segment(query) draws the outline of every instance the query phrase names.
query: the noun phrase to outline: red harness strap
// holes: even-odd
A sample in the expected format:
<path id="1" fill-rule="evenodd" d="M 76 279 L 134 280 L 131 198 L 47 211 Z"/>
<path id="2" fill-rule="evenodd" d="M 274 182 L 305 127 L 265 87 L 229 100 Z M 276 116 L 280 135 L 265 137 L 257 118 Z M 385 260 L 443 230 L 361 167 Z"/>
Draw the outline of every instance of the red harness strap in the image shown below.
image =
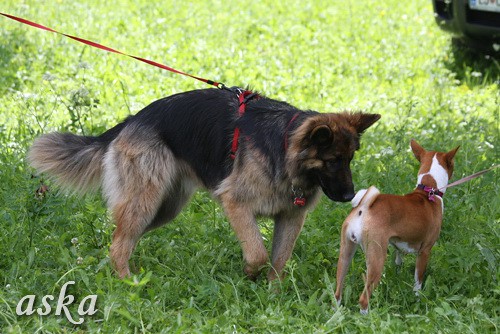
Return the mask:
<path id="1" fill-rule="evenodd" d="M 300 113 L 301 112 L 296 112 L 298 113 L 295 113 L 289 122 L 287 126 L 285 132 L 284 143 L 284 147 L 285 153 L 288 149 L 288 134 L 291 124 L 296 120 Z"/>
<path id="2" fill-rule="evenodd" d="M 239 103 L 238 116 L 240 117 L 244 114 L 246 109 L 246 105 L 249 100 L 253 98 L 260 98 L 259 95 L 250 91 L 246 90 L 238 94 Z M 236 126 L 233 135 L 233 139 L 231 147 L 231 152 L 230 156 L 234 161 L 238 148 L 240 132 L 240 128 Z M 287 151 L 288 147 L 288 133 L 291 125 L 298 117 L 300 113 L 298 112 L 293 115 L 293 116 L 287 125 L 285 132 L 284 143 L 284 150 Z"/>
<path id="3" fill-rule="evenodd" d="M 241 117 L 245 113 L 246 107 L 246 103 L 253 98 L 259 98 L 259 95 L 248 90 L 246 90 L 238 94 L 239 105 L 238 112 L 238 116 Z M 231 152 L 230 157 L 234 160 L 236 156 L 236 153 L 238 149 L 239 138 L 240 134 L 240 129 L 239 127 L 235 127 L 232 144 L 231 147 Z"/>

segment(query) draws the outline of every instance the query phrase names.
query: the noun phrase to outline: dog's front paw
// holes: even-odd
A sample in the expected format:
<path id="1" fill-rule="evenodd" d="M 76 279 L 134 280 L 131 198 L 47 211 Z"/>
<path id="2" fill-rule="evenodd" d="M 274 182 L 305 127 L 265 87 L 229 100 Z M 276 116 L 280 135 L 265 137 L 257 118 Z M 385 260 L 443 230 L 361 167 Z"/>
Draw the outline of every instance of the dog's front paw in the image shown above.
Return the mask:
<path id="1" fill-rule="evenodd" d="M 260 275 L 260 271 L 248 266 L 245 266 L 244 271 L 248 279 L 255 282 L 259 276 Z"/>
<path id="2" fill-rule="evenodd" d="M 368 315 L 369 311 L 368 312 L 368 308 L 364 309 L 360 309 L 360 314 L 363 315 Z"/>
<path id="3" fill-rule="evenodd" d="M 279 273 L 272 267 L 271 266 L 267 275 L 267 278 L 269 282 L 274 282 L 272 281 L 281 282 L 285 277 L 285 273 L 283 272 Z"/>

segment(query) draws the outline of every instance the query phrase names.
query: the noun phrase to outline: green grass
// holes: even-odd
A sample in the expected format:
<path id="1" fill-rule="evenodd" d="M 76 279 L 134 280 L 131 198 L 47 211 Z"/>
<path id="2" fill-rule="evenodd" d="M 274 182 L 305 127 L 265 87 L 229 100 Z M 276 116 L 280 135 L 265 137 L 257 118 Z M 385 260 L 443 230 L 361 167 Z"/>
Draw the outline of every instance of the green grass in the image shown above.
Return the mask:
<path id="1" fill-rule="evenodd" d="M 0 332 L 82 332 L 275 333 L 494 333 L 499 331 L 500 186 L 498 170 L 466 184 L 448 190 L 445 199 L 445 216 L 441 236 L 434 248 L 421 298 L 412 294 L 414 256 L 407 256 L 401 273 L 397 274 L 390 253 L 381 284 L 371 300 L 371 314 L 360 316 L 357 301 L 363 285 L 364 257 L 359 251 L 346 281 L 343 307 L 332 306 L 340 227 L 349 210 L 349 204 L 336 204 L 324 198 L 309 216 L 286 270 L 288 274 L 279 293 L 263 279 L 253 283 L 243 276 L 241 250 L 218 204 L 200 192 L 174 222 L 145 236 L 132 257 L 138 275 L 129 280 L 118 281 L 109 267 L 108 252 L 113 227 L 100 196 L 72 197 L 52 187 L 44 199 L 34 197 L 42 179 L 26 163 L 26 150 L 37 135 L 57 130 L 96 135 L 159 97 L 206 86 L 191 79 L 166 72 L 125 57 L 90 48 L 62 36 L 37 30 L 0 16 L 0 227 Z M 67 33 L 84 37 L 132 54 L 149 58 L 190 73 L 234 85 L 248 85 L 271 97 L 288 101 L 300 108 L 324 111 L 361 110 L 383 114 L 382 120 L 365 134 L 353 165 L 356 189 L 374 184 L 384 192 L 401 194 L 413 190 L 418 166 L 408 148 L 411 137 L 430 149 L 448 150 L 460 144 L 454 180 L 500 162 L 500 68 L 498 60 L 455 47 L 434 22 L 430 1 L 320 1 L 309 3 L 302 1 L 181 2 L 122 1 L 118 3 L 61 1 L 43 2 L 6 0 L 2 4 L 1 12 L 22 16 Z M 39 305 L 43 295 L 58 295 L 61 285 L 70 280 L 77 282 L 69 291 L 78 301 L 90 294 L 98 294 L 98 312 L 79 326 L 70 324 L 63 316 L 16 316 L 16 304 L 24 295 L 35 294 Z M 272 222 L 262 221 L 262 231 L 269 246 L 272 233 Z"/>

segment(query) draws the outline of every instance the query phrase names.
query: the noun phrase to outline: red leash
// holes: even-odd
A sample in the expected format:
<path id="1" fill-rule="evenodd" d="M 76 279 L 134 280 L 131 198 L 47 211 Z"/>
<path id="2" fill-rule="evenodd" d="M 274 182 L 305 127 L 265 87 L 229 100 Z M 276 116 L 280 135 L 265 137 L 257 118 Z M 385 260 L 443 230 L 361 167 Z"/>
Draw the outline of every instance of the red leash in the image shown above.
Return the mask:
<path id="1" fill-rule="evenodd" d="M 223 83 L 217 82 L 196 76 L 177 70 L 173 68 L 151 60 L 136 56 L 131 55 L 103 45 L 98 43 L 75 36 L 63 33 L 29 20 L 0 12 L 1 15 L 24 24 L 43 30 L 59 34 L 77 41 L 84 44 L 109 52 L 126 56 L 165 70 L 192 78 L 216 87 L 222 89 L 233 90 L 227 88 Z M 247 90 L 239 90 L 237 93 L 239 101 L 239 106 L 238 113 L 240 118 L 244 114 L 247 102 L 253 98 L 259 99 L 261 97 L 257 94 Z M 235 127 L 231 149 L 231 158 L 235 159 L 239 141 L 240 131 L 239 127 Z M 287 131 L 293 121 L 297 118 L 298 113 L 293 116 L 293 117 L 287 127 Z M 288 138 L 285 136 L 284 148 L 287 149 L 288 145 Z"/>
<path id="2" fill-rule="evenodd" d="M 24 24 L 43 30 L 59 34 L 67 37 L 82 43 L 105 51 L 122 55 L 132 58 L 156 67 L 175 73 L 190 77 L 221 89 L 226 89 L 234 92 L 238 95 L 239 105 L 238 113 L 240 118 L 244 114 L 247 102 L 253 98 L 259 98 L 260 96 L 250 91 L 237 89 L 237 91 L 227 88 L 223 83 L 217 82 L 189 74 L 175 69 L 157 62 L 140 57 L 131 55 L 103 45 L 95 42 L 78 37 L 63 33 L 29 20 L 0 12 L 1 15 Z M 235 127 L 231 149 L 231 158 L 235 159 L 239 141 L 240 131 L 239 127 Z"/>
<path id="3" fill-rule="evenodd" d="M 98 43 L 74 36 L 59 32 L 55 30 L 37 23 L 18 17 L 0 12 L 0 14 L 6 17 L 24 24 L 32 26 L 36 28 L 56 33 L 67 37 L 82 43 L 105 51 L 114 53 L 126 56 L 140 61 L 148 64 L 171 72 L 190 77 L 221 89 L 225 87 L 223 83 L 213 81 L 189 74 L 175 69 L 157 62 L 140 57 L 134 56 L 111 48 Z"/>

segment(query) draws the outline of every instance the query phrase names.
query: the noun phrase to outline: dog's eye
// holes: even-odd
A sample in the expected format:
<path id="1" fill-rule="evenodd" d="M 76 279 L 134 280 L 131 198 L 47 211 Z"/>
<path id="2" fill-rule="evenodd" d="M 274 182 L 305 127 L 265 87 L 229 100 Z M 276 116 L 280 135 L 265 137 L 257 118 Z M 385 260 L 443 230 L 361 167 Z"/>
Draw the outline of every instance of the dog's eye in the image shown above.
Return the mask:
<path id="1" fill-rule="evenodd" d="M 337 158 L 333 158 L 335 159 L 332 159 L 325 161 L 325 166 L 326 164 L 327 169 L 337 169 L 341 167 L 341 159 Z"/>

